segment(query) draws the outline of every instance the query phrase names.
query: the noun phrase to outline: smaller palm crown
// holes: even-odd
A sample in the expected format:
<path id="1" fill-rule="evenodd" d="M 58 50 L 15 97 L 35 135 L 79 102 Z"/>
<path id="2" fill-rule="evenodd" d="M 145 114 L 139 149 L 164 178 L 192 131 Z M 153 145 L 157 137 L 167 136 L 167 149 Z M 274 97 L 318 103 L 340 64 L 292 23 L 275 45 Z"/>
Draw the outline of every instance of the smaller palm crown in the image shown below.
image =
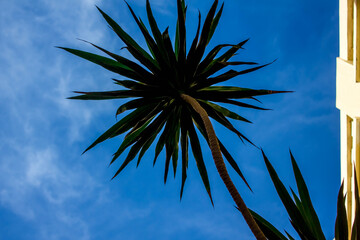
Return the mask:
<path id="1" fill-rule="evenodd" d="M 214 33 L 222 13 L 224 3 L 217 12 L 218 0 L 214 1 L 207 15 L 200 32 L 201 16 L 199 11 L 197 32 L 188 51 L 186 47 L 186 32 L 185 21 L 187 8 L 184 0 L 177 0 L 177 18 L 175 42 L 173 47 L 167 28 L 161 32 L 153 15 L 149 0 L 146 0 L 146 7 L 148 20 L 152 35 L 146 27 L 142 20 L 136 16 L 130 5 L 126 3 L 146 42 L 150 53 L 145 50 L 130 36 L 107 14 L 97 7 L 103 17 L 117 35 L 125 44 L 128 51 L 137 61 L 130 60 L 91 43 L 95 47 L 111 57 L 110 58 L 79 50 L 59 47 L 73 54 L 99 65 L 108 70 L 128 78 L 124 80 L 113 79 L 115 84 L 122 86 L 127 90 L 96 92 L 74 92 L 80 94 L 69 99 L 94 100 L 133 98 L 117 109 L 116 115 L 132 110 L 93 142 L 84 152 L 92 148 L 99 143 L 127 132 L 118 150 L 114 154 L 110 164 L 112 164 L 126 149 L 130 148 L 125 159 L 113 177 L 115 177 L 138 155 L 137 165 L 152 144 L 156 139 L 154 163 L 165 146 L 166 152 L 164 183 L 166 181 L 171 161 L 175 177 L 178 163 L 179 146 L 181 146 L 182 184 L 181 182 L 180 199 L 183 193 L 184 186 L 187 175 L 189 140 L 196 164 L 206 190 L 211 198 L 210 184 L 199 140 L 195 126 L 209 143 L 204 124 L 199 115 L 184 97 L 185 96 L 197 102 L 206 112 L 210 117 L 237 135 L 241 140 L 250 141 L 232 125 L 229 119 L 249 122 L 247 119 L 214 102 L 223 103 L 241 107 L 262 110 L 266 109 L 233 99 L 250 99 L 257 100 L 255 96 L 284 92 L 285 91 L 258 90 L 245 88 L 214 85 L 259 69 L 270 64 L 260 65 L 253 62 L 229 61 L 248 40 L 243 41 L 237 44 L 219 44 L 205 54 L 206 48 Z M 222 153 L 228 162 L 249 187 L 236 162 L 219 139 L 217 139 Z M 250 66 L 240 71 L 229 70 L 215 76 L 219 71 L 229 66 L 240 66 Z M 225 48 L 230 48 L 220 55 L 219 52 Z"/>

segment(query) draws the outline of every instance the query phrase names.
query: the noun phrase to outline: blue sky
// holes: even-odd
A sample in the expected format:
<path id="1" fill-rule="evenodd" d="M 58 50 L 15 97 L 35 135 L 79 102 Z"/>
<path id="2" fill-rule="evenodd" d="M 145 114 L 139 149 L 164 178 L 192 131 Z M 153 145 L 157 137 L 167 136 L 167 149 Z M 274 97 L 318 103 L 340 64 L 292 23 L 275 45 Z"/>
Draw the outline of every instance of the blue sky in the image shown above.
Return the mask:
<path id="1" fill-rule="evenodd" d="M 153 168 L 151 149 L 137 169 L 132 163 L 115 181 L 110 181 L 117 167 L 106 167 L 121 138 L 107 142 L 81 156 L 82 151 L 100 134 L 115 123 L 114 113 L 120 101 L 87 102 L 67 100 L 73 90 L 108 90 L 117 88 L 111 81 L 113 74 L 53 47 L 62 46 L 96 51 L 76 38 L 85 39 L 116 52 L 125 45 L 112 33 L 96 9 L 97 5 L 119 22 L 139 43 L 144 43 L 123 1 L 77 0 L 50 1 L 46 0 L 0 1 L 3 10 L 0 16 L 0 43 L 2 51 L 0 55 L 1 80 L 0 133 L 0 239 L 13 240 L 36 239 L 40 240 L 75 239 L 79 240 L 98 239 L 206 239 L 210 240 L 253 239 L 216 172 L 209 151 L 204 147 L 215 206 L 211 205 L 193 160 L 189 164 L 189 173 L 183 199 L 179 202 L 180 176 L 163 184 L 163 165 L 161 161 Z M 276 0 L 270 2 L 266 0 L 252 1 L 225 0 L 224 13 L 210 46 L 222 43 L 235 43 L 250 37 L 245 50 L 236 58 L 266 63 L 278 58 L 275 63 L 264 69 L 232 80 L 229 84 L 247 87 L 296 91 L 290 94 L 262 97 L 263 106 L 274 110 L 263 112 L 238 110 L 254 123 L 235 125 L 265 151 L 281 177 L 288 185 L 294 186 L 288 150 L 292 150 L 306 180 L 327 239 L 333 239 L 337 193 L 340 185 L 339 138 L 339 112 L 335 107 L 335 60 L 338 55 L 338 1 Z M 240 178 L 229 171 L 249 207 L 257 211 L 279 228 L 291 229 L 287 216 L 271 184 L 259 150 L 247 144 L 243 144 L 233 135 L 215 124 L 215 129 L 238 162 L 253 189 L 254 194 L 247 190 Z M 174 32 L 176 1 L 152 0 L 153 11 L 163 30 L 170 24 L 170 34 Z M 198 8 L 204 15 L 212 1 L 188 0 L 188 22 L 189 35 L 194 34 Z M 145 20 L 145 0 L 129 0 L 135 11 Z M 124 49 L 121 54 L 129 56 Z"/>

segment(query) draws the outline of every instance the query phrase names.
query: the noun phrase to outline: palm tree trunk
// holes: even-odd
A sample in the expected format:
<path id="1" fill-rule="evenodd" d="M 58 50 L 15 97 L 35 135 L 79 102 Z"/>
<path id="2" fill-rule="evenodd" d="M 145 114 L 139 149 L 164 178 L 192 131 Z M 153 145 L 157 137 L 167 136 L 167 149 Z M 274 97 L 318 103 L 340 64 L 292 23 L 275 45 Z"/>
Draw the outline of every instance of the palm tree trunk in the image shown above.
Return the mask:
<path id="1" fill-rule="evenodd" d="M 185 94 L 181 94 L 181 98 L 186 102 L 191 105 L 194 110 L 199 114 L 205 126 L 206 131 L 209 141 L 209 146 L 218 172 L 227 189 L 235 202 L 238 208 L 242 214 L 245 220 L 255 237 L 259 240 L 265 240 L 267 239 L 261 230 L 251 214 L 242 198 L 237 190 L 230 177 L 227 171 L 226 166 L 224 162 L 216 135 L 208 115 L 204 109 L 200 105 L 197 100 Z"/>

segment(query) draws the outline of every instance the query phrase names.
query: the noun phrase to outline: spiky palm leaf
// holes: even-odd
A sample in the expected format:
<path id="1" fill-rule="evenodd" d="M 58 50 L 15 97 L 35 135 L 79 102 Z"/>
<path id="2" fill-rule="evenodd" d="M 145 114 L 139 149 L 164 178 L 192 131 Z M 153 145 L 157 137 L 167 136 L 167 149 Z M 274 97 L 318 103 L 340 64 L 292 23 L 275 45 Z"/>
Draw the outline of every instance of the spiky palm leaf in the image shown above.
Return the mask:
<path id="1" fill-rule="evenodd" d="M 298 190 L 299 196 L 291 189 L 293 199 L 278 176 L 276 171 L 264 153 L 262 151 L 264 160 L 272 181 L 279 196 L 289 216 L 291 224 L 299 236 L 303 240 L 326 240 L 316 212 L 313 206 L 307 186 L 294 157 L 290 151 L 290 155 L 294 174 Z M 351 232 L 349 232 L 344 193 L 342 184 L 338 193 L 337 212 L 335 227 L 335 240 L 352 240 L 359 239 L 360 226 L 359 222 L 360 216 L 360 198 L 356 171 L 354 168 L 355 212 L 354 222 L 352 224 Z M 286 237 L 270 223 L 258 214 L 253 211 L 251 212 L 268 240 L 295 240 L 292 236 L 285 231 L 287 237 Z"/>
<path id="2" fill-rule="evenodd" d="M 127 4 L 132 15 L 146 41 L 149 51 L 145 50 L 109 16 L 99 8 L 101 14 L 112 29 L 125 44 L 126 48 L 139 63 L 125 58 L 91 43 L 89 43 L 109 56 L 105 57 L 96 54 L 69 48 L 61 48 L 71 53 L 101 66 L 108 70 L 127 78 L 127 80 L 120 80 L 114 79 L 115 84 L 122 86 L 125 90 L 98 92 L 74 92 L 82 94 L 69 99 L 94 100 L 133 98 L 117 109 L 116 116 L 126 111 L 132 111 L 125 116 L 94 141 L 85 151 L 108 139 L 127 133 L 123 141 L 111 160 L 112 164 L 126 149 L 130 149 L 124 161 L 114 176 L 115 177 L 131 162 L 138 156 L 137 164 L 159 135 L 155 149 L 154 164 L 161 151 L 165 148 L 166 154 L 164 181 L 166 181 L 171 164 L 175 175 L 178 163 L 179 147 L 181 145 L 181 152 L 182 180 L 180 197 L 182 194 L 187 174 L 189 142 L 200 174 L 205 187 L 211 199 L 210 184 L 198 136 L 194 124 L 207 140 L 205 128 L 198 120 L 199 116 L 182 97 L 186 95 L 194 99 L 205 109 L 209 116 L 237 135 L 243 140 L 250 142 L 246 137 L 235 128 L 229 119 L 233 119 L 244 122 L 250 122 L 243 117 L 215 103 L 223 103 L 248 108 L 263 110 L 265 109 L 238 100 L 253 99 L 257 96 L 278 93 L 282 91 L 259 90 L 237 87 L 213 86 L 237 76 L 257 70 L 267 65 L 257 65 L 253 62 L 229 61 L 248 40 L 243 41 L 237 44 L 222 44 L 215 47 L 205 55 L 205 50 L 214 33 L 223 10 L 223 3 L 217 12 L 218 0 L 214 1 L 207 15 L 200 32 L 201 17 L 200 12 L 196 35 L 188 51 L 186 45 L 186 30 L 185 26 L 186 10 L 185 1 L 177 0 L 178 18 L 176 28 L 176 34 L 174 48 L 169 36 L 167 28 L 161 33 L 154 18 L 150 4 L 147 0 L 146 5 L 147 14 L 150 30 L 148 30 L 141 19 L 137 17 L 131 7 Z M 240 176 L 247 183 L 237 164 L 224 146 L 220 141 L 221 151 L 232 167 Z M 217 73 L 229 66 L 251 66 L 242 71 L 229 70 L 221 74 Z M 230 49 L 219 55 L 222 49 L 227 47 Z"/>

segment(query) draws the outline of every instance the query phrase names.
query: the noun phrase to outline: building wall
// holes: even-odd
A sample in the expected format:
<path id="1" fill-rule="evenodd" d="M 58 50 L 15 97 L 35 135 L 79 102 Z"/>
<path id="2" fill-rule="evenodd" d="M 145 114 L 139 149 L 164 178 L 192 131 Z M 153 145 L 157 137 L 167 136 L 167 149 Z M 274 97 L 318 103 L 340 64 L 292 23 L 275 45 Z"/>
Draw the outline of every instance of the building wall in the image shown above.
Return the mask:
<path id="1" fill-rule="evenodd" d="M 347 195 L 346 201 L 348 213 L 348 218 L 349 222 L 353 222 L 354 212 L 354 190 L 354 167 L 360 179 L 360 169 L 360 0 L 340 0 L 339 5 L 339 15 L 340 53 L 337 59 L 336 102 L 336 107 L 340 110 L 341 138 L 341 177 L 344 182 L 344 190 Z"/>

